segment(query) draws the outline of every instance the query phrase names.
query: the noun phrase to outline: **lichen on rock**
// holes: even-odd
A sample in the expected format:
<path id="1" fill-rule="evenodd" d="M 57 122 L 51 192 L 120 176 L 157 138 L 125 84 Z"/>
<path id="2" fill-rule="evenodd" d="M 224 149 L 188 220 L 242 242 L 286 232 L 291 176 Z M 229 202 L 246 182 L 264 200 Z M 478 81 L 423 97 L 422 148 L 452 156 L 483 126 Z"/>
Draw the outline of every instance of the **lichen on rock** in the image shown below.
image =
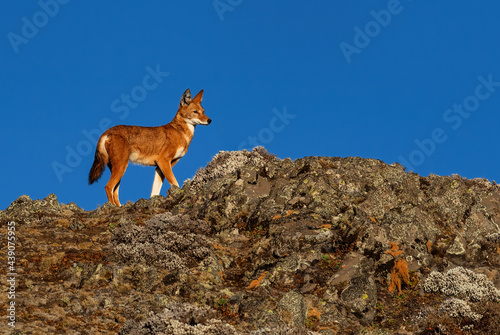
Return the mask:
<path id="1" fill-rule="evenodd" d="M 126 203 L 121 208 L 106 204 L 92 211 L 83 211 L 73 204 L 60 204 L 54 194 L 37 201 L 23 195 L 0 213 L 0 228 L 7 234 L 7 221 L 16 220 L 16 232 L 20 237 L 16 252 L 17 269 L 21 279 L 16 294 L 16 306 L 23 306 L 17 330 L 24 333 L 203 334 L 322 334 L 452 334 L 460 332 L 495 333 L 499 328 L 500 246 L 499 241 L 500 191 L 486 180 L 468 180 L 459 176 L 422 176 L 408 172 L 400 165 L 356 157 L 308 157 L 297 159 L 278 159 L 261 149 L 250 151 L 221 152 L 180 189 L 170 189 L 166 195 Z M 7 304 L 7 295 L 0 295 L 0 304 Z M 0 332 L 10 331 L 3 322 Z"/>
<path id="2" fill-rule="evenodd" d="M 476 302 L 489 300 L 490 301 L 496 302 L 500 301 L 500 292 L 484 274 L 479 274 L 459 266 L 449 270 L 447 272 L 443 273 L 435 271 L 430 273 L 430 274 L 425 280 L 423 287 L 426 292 L 439 292 L 447 296 L 458 297 Z"/>
<path id="3" fill-rule="evenodd" d="M 207 232 L 209 228 L 206 222 L 199 220 L 192 220 L 186 216 L 175 216 L 169 213 L 158 215 L 146 222 L 144 226 L 138 226 L 131 222 L 115 230 L 112 240 L 114 244 L 114 252 L 118 259 L 124 262 L 131 263 L 142 263 L 148 265 L 156 265 L 161 266 L 171 271 L 185 270 L 191 265 L 197 264 L 203 260 L 211 254 L 210 250 L 211 246 L 209 240 L 202 234 Z"/>

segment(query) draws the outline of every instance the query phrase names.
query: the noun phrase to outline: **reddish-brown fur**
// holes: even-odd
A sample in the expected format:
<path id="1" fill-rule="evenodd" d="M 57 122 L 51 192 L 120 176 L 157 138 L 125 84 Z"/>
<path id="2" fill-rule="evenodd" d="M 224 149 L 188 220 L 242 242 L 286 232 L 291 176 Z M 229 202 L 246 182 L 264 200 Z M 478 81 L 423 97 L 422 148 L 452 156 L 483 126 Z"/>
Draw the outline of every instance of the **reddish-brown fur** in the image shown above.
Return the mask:
<path id="1" fill-rule="evenodd" d="M 146 127 L 121 125 L 110 128 L 102 134 L 97 144 L 95 159 L 89 174 L 89 184 L 93 183 L 99 179 L 107 165 L 111 172 L 111 176 L 105 188 L 108 199 L 111 203 L 120 206 L 118 191 L 121 179 L 126 170 L 129 161 L 143 165 L 156 166 L 156 172 L 152 195 L 157 191 L 158 193 L 164 178 L 172 185 L 179 186 L 171 169 L 187 151 L 193 137 L 195 126 L 199 124 L 208 125 L 211 121 L 204 113 L 201 103 L 203 94 L 203 89 L 192 99 L 189 89 L 183 95 L 177 114 L 171 122 L 165 125 L 157 127 Z"/>

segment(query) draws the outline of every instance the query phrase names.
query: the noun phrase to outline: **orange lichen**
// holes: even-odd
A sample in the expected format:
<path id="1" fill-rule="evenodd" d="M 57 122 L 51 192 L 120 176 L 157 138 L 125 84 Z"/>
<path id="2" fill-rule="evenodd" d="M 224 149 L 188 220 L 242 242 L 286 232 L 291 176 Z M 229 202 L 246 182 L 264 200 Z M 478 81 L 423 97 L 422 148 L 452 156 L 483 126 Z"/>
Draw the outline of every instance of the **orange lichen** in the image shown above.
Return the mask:
<path id="1" fill-rule="evenodd" d="M 247 289 L 251 289 L 259 287 L 262 281 L 265 277 L 269 271 L 264 271 L 259 277 L 258 279 L 252 281 L 248 287 L 247 288 Z"/>
<path id="2" fill-rule="evenodd" d="M 432 243 L 429 239 L 426 244 L 428 252 L 431 253 L 432 247 Z"/>
<path id="3" fill-rule="evenodd" d="M 312 308 L 308 310 L 307 317 L 310 318 L 316 318 L 316 320 L 320 320 L 321 313 L 317 308 L 313 307 Z"/>
<path id="4" fill-rule="evenodd" d="M 332 162 L 328 162 L 324 160 L 321 157 L 318 161 L 318 162 L 322 167 L 323 168 L 330 168 L 334 165 L 333 164 Z"/>
<path id="5" fill-rule="evenodd" d="M 395 259 L 395 263 L 393 268 L 391 271 L 391 281 L 389 284 L 389 291 L 393 293 L 397 287 L 398 290 L 399 295 L 402 293 L 401 288 L 402 282 L 409 284 L 410 283 L 408 267 L 407 261 L 402 257 L 403 251 L 399 250 L 399 246 L 394 241 L 389 244 L 390 249 L 384 253 L 392 255 Z"/>
<path id="6" fill-rule="evenodd" d="M 222 281 L 224 281 L 223 275 L 223 271 L 219 271 L 218 273 Z"/>
<path id="7" fill-rule="evenodd" d="M 331 229 L 332 225 L 331 227 L 331 224 L 324 224 L 320 226 L 320 228 L 324 228 Z"/>
<path id="8" fill-rule="evenodd" d="M 389 244 L 390 250 L 389 250 L 384 253 L 389 254 L 396 258 L 399 255 L 403 253 L 400 249 L 399 251 L 399 247 L 396 242 L 392 242 Z"/>
<path id="9" fill-rule="evenodd" d="M 286 217 L 292 214 L 293 212 L 293 210 L 289 210 L 286 214 L 282 216 L 282 215 L 279 214 L 274 216 L 272 219 L 274 220 L 284 217 Z"/>
<path id="10" fill-rule="evenodd" d="M 405 260 L 401 258 L 396 261 L 394 266 L 391 272 L 391 281 L 389 286 L 389 290 L 390 292 L 394 292 L 394 291 L 397 286 L 398 292 L 400 294 L 402 293 L 401 288 L 402 281 L 404 281 L 407 285 L 410 282 L 409 277 L 408 266 L 406 260 Z"/>
<path id="11" fill-rule="evenodd" d="M 371 215 L 370 219 L 372 222 L 377 223 L 377 220 L 372 216 Z"/>
<path id="12" fill-rule="evenodd" d="M 224 247 L 222 245 L 215 243 L 214 242 L 213 247 L 217 250 L 224 250 Z"/>

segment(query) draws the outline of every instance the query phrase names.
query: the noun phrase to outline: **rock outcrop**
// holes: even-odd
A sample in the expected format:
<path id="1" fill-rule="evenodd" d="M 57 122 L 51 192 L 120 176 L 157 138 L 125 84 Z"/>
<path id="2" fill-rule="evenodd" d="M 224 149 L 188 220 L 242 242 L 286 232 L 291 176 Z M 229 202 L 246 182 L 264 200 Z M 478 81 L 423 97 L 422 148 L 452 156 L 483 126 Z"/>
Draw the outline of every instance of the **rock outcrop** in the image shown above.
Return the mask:
<path id="1" fill-rule="evenodd" d="M 85 211 L 72 204 L 59 204 L 55 195 L 37 201 L 23 195 L 0 214 L 2 236 L 7 236 L 8 222 L 15 222 L 17 242 L 15 252 L 17 273 L 15 329 L 7 325 L 8 310 L 2 308 L 0 330 L 4 334 L 320 334 L 452 334 L 463 333 L 496 334 L 500 328 L 500 192 L 497 186 L 484 179 L 468 180 L 459 176 L 441 177 L 433 175 L 424 177 L 408 172 L 399 164 L 389 165 L 374 159 L 311 157 L 295 160 L 276 158 L 261 148 L 250 152 L 221 152 L 180 189 L 171 189 L 166 197 L 159 196 L 118 207 L 107 204 L 93 211 Z M 0 298 L 3 307 L 10 301 L 4 293 Z M 0 259 L 7 265 L 7 253 L 3 252 Z M 6 292 L 9 286 L 2 280 L 2 290 Z M 4 237 L 1 250 L 8 250 Z"/>

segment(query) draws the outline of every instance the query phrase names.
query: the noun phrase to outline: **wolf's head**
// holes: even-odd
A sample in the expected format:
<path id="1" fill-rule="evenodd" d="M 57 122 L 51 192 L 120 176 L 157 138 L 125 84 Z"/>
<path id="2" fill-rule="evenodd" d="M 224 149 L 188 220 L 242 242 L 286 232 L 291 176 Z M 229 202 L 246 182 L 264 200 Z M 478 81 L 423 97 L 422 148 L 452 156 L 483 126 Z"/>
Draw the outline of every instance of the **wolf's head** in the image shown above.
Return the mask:
<path id="1" fill-rule="evenodd" d="M 199 125 L 207 125 L 211 123 L 211 119 L 205 114 L 205 110 L 201 105 L 203 93 L 202 89 L 195 97 L 191 99 L 191 93 L 188 88 L 184 93 L 181 99 L 178 113 L 187 123 L 194 126 Z"/>

